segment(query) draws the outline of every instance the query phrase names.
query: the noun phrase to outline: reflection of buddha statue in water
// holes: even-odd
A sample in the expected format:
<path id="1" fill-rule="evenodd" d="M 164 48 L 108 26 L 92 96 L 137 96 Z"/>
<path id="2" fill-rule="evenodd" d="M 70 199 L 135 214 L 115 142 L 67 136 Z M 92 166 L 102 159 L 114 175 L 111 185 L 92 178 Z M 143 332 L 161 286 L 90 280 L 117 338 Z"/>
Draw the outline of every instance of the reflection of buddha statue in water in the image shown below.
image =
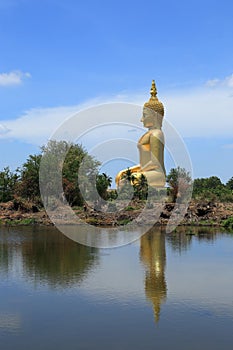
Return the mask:
<path id="1" fill-rule="evenodd" d="M 145 293 L 148 300 L 152 303 L 154 312 L 155 320 L 157 322 L 159 321 L 161 304 L 166 300 L 167 288 L 165 276 L 166 255 L 165 246 L 165 234 L 153 228 L 148 233 L 141 237 L 141 243 L 140 254 L 142 262 L 146 265 L 145 289 Z"/>
<path id="2" fill-rule="evenodd" d="M 161 130 L 164 113 L 164 108 L 162 103 L 158 100 L 157 96 L 157 92 L 154 80 L 153 79 L 151 90 L 151 97 L 148 102 L 144 104 L 143 111 L 143 115 L 141 120 L 144 126 L 149 129 L 138 141 L 138 147 L 140 155 L 140 164 L 129 168 L 134 179 L 139 179 L 142 174 L 147 178 L 148 185 L 155 187 L 164 187 L 165 183 L 164 151 L 164 136 L 162 130 Z M 119 187 L 121 180 L 129 169 L 125 169 L 120 171 L 116 177 L 116 182 Z"/>

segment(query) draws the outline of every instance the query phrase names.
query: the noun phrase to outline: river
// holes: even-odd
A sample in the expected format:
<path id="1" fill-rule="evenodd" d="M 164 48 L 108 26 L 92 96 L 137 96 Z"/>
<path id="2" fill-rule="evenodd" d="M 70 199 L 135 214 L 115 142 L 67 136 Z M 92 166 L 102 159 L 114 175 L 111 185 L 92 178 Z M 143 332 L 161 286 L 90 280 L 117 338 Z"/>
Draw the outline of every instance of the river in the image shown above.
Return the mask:
<path id="1" fill-rule="evenodd" d="M 221 232 L 208 228 L 180 228 L 171 234 L 166 234 L 158 228 L 154 228 L 135 242 L 119 248 L 105 249 L 86 247 L 71 240 L 52 227 L 24 227 L 6 228 L 0 227 L 0 344 L 2 350 L 33 350 L 126 349 L 169 349 L 190 350 L 199 349 L 224 350 L 233 348 L 233 234 Z"/>

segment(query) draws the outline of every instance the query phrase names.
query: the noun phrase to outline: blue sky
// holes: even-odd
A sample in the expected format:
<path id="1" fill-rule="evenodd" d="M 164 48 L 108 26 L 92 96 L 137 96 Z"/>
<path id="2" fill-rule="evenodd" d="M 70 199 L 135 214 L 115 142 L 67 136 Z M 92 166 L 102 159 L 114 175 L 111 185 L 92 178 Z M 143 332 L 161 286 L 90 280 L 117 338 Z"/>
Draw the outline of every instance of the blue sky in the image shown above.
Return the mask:
<path id="1" fill-rule="evenodd" d="M 228 180 L 233 174 L 232 156 L 233 152 L 233 50 L 232 42 L 233 32 L 233 5 L 232 1 L 132 1 L 101 1 L 88 0 L 84 1 L 64 0 L 0 0 L 0 169 L 9 164 L 13 169 L 23 163 L 29 154 L 37 152 L 39 145 L 44 144 L 56 125 L 80 107 L 88 107 L 100 102 L 121 101 L 143 104 L 147 100 L 152 78 L 156 80 L 160 98 L 166 106 L 166 117 L 184 138 L 192 159 L 195 177 L 220 176 L 223 181 Z"/>

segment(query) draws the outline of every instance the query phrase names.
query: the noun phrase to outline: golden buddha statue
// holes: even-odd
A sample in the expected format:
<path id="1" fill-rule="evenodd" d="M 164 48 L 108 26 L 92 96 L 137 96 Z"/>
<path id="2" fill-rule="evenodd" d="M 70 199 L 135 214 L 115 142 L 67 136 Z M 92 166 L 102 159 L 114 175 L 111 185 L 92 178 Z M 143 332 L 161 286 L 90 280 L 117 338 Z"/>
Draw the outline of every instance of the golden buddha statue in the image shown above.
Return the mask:
<path id="1" fill-rule="evenodd" d="M 140 164 L 121 171 L 116 175 L 116 184 L 119 186 L 127 171 L 130 170 L 133 177 L 136 180 L 140 178 L 142 174 L 146 177 L 149 186 L 157 188 L 164 187 L 166 180 L 164 161 L 164 135 L 161 129 L 164 115 L 164 108 L 162 103 L 157 99 L 157 91 L 154 79 L 150 90 L 151 96 L 148 102 L 145 103 L 143 109 L 143 115 L 141 119 L 143 123 L 144 127 L 148 128 L 148 131 L 138 140 L 138 146 L 140 157 Z"/>

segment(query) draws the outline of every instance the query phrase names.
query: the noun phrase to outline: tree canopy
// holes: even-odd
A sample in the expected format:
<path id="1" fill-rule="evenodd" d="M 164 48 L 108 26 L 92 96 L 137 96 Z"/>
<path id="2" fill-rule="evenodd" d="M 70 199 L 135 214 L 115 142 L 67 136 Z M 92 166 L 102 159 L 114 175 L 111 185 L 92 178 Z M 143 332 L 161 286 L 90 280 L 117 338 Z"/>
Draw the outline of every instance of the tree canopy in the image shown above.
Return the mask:
<path id="1" fill-rule="evenodd" d="M 84 149 L 82 145 L 60 141 L 51 140 L 47 145 L 42 147 L 40 154 L 30 155 L 21 168 L 13 172 L 6 166 L 0 173 L 0 202 L 6 202 L 18 197 L 42 205 L 39 178 L 43 186 L 43 196 L 48 197 L 55 192 L 58 187 L 60 181 L 62 183 L 61 194 L 71 206 L 78 206 L 83 205 L 84 201 L 90 199 L 94 201 L 108 200 L 110 195 L 108 190 L 112 182 L 112 178 L 105 173 L 100 174 L 99 169 L 101 164 Z M 224 202 L 229 201 L 233 202 L 233 176 L 224 185 L 219 177 L 213 176 L 206 178 L 196 178 L 193 182 L 189 173 L 183 168 L 178 167 L 171 169 L 167 176 L 168 192 L 171 201 L 182 201 L 190 192 L 193 186 L 192 198 L 199 200 L 216 200 Z M 123 185 L 118 194 L 123 199 L 146 199 L 148 195 L 148 184 L 145 176 L 136 179 L 132 174 L 130 169 L 128 169 L 122 179 Z M 40 171 L 42 167 L 45 171 Z M 65 199 L 61 196 L 60 200 Z"/>
<path id="2" fill-rule="evenodd" d="M 226 185 L 222 183 L 220 179 L 216 176 L 212 176 L 208 178 L 198 178 L 194 180 L 193 185 L 193 198 L 202 200 L 203 199 L 213 200 L 217 200 L 225 202 L 226 201 L 233 201 L 233 197 L 232 193 L 231 184 L 233 187 L 233 181 L 229 180 Z"/>
<path id="3" fill-rule="evenodd" d="M 18 176 L 17 172 L 13 173 L 10 171 L 9 167 L 5 167 L 1 172 L 0 170 L 0 202 L 6 202 L 14 198 L 15 188 L 18 178 Z"/>
<path id="4" fill-rule="evenodd" d="M 0 201 L 5 202 L 11 200 L 16 196 L 42 205 L 41 198 L 41 189 L 43 197 L 48 199 L 51 194 L 55 193 L 61 179 L 62 186 L 61 201 L 63 194 L 70 205 L 82 205 L 84 201 L 83 198 L 95 188 L 96 193 L 107 200 L 107 190 L 111 183 L 112 179 L 106 173 L 100 174 L 99 172 L 100 162 L 90 155 L 81 145 L 60 141 L 50 140 L 47 145 L 42 147 L 40 154 L 30 155 L 20 169 L 12 173 L 8 167 L 3 169 L 0 173 Z"/>
<path id="5" fill-rule="evenodd" d="M 168 192 L 172 202 L 174 202 L 178 199 L 181 203 L 183 201 L 189 196 L 192 189 L 192 179 L 189 172 L 184 169 L 185 168 L 178 167 L 176 168 L 172 168 L 166 178 L 166 180 L 169 186 L 169 190 Z"/>

